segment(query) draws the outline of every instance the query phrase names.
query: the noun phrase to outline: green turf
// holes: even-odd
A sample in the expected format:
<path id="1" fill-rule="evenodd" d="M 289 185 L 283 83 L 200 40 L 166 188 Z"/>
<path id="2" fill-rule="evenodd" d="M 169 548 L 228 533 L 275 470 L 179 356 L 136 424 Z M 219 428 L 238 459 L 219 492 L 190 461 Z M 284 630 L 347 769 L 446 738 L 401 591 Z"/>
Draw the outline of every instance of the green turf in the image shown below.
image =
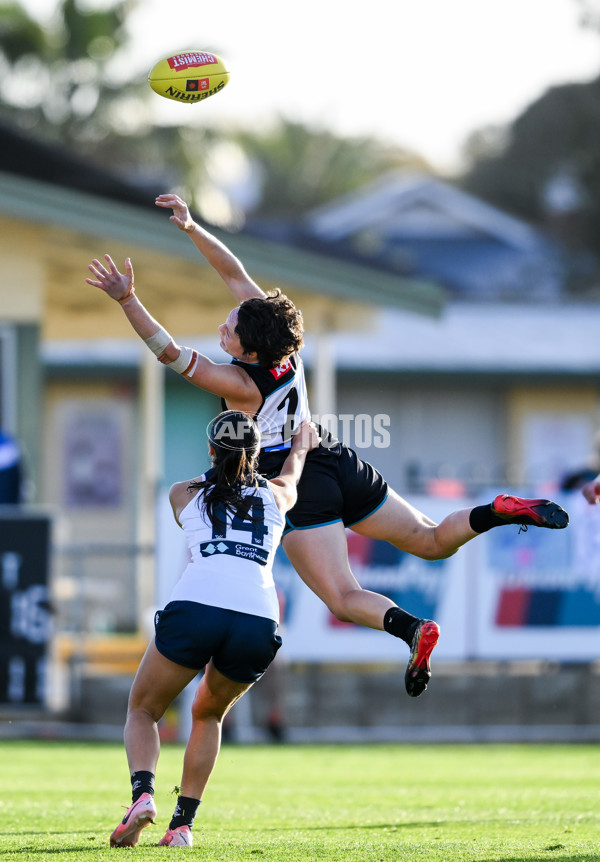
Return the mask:
<path id="1" fill-rule="evenodd" d="M 153 859 L 173 853 L 211 860 L 268 860 L 274 862 L 318 860 L 384 860 L 424 862 L 552 860 L 596 862 L 600 859 L 600 753 L 595 746 L 398 746 L 224 746 L 196 822 L 194 850 L 155 847 L 168 823 L 174 802 L 171 790 L 179 782 L 182 750 L 180 746 L 163 746 L 157 779 L 158 822 L 144 831 L 137 849 L 109 849 L 108 838 L 130 796 L 124 751 L 120 745 L 46 742 L 1 742 L 0 747 L 0 859 L 62 861 L 115 859 L 115 854 L 134 854 L 126 858 Z"/>

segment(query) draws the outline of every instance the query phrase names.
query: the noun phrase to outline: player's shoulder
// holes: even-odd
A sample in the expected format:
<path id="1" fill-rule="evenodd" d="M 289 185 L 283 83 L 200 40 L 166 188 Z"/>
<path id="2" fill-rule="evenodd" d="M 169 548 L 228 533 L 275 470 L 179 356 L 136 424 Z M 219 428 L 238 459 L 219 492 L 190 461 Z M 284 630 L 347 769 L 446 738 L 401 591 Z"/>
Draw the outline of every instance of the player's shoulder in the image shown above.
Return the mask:
<path id="1" fill-rule="evenodd" d="M 192 499 L 199 492 L 196 486 L 206 478 L 206 474 L 202 474 L 201 476 L 176 482 L 169 488 L 169 499 L 171 503 L 183 503 Z"/>
<path id="2" fill-rule="evenodd" d="M 239 360 L 232 361 L 242 374 L 245 374 L 247 380 L 252 381 L 252 384 L 258 388 L 262 396 L 266 397 L 282 386 L 296 379 L 297 367 L 289 359 L 280 365 L 273 367 L 262 365 L 245 363 Z"/>
<path id="3" fill-rule="evenodd" d="M 185 490 L 186 490 L 192 480 L 182 480 L 184 481 L 179 481 L 172 484 L 169 490 L 169 497 L 171 500 L 174 496 L 179 495 Z"/>

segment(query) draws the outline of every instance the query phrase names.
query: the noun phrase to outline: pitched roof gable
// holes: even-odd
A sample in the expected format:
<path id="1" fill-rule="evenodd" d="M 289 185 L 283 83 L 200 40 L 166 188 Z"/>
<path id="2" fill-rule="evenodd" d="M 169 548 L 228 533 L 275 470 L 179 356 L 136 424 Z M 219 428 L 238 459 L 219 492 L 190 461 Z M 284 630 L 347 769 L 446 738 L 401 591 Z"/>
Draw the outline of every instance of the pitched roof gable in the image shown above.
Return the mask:
<path id="1" fill-rule="evenodd" d="M 517 249 L 530 250 L 540 245 L 544 238 L 539 232 L 524 222 L 499 210 L 452 185 L 435 177 L 401 171 L 390 171 L 371 184 L 313 211 L 307 217 L 304 223 L 309 231 L 325 241 L 336 242 L 360 232 L 379 232 L 383 235 L 425 236 L 449 239 L 477 235 L 487 235 L 501 243 Z"/>

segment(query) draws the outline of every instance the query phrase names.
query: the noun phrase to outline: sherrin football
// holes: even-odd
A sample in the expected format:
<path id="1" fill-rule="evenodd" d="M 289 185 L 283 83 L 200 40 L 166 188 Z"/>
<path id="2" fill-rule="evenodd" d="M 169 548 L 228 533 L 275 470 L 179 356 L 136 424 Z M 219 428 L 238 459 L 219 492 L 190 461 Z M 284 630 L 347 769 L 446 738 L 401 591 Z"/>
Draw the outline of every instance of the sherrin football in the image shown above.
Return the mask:
<path id="1" fill-rule="evenodd" d="M 230 75 L 222 59 L 216 55 L 205 51 L 185 51 L 161 60 L 154 65 L 149 74 L 148 80 L 151 87 L 156 93 L 168 99 L 185 103 L 198 103 L 221 91 L 229 81 Z"/>

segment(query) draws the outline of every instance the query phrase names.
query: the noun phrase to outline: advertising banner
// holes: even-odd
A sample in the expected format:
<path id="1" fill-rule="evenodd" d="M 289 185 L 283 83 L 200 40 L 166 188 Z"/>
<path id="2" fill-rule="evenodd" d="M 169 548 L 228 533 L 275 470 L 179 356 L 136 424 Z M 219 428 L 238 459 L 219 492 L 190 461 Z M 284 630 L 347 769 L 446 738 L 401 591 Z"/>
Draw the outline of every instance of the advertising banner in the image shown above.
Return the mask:
<path id="1" fill-rule="evenodd" d="M 0 511 L 0 704 L 43 704 L 45 699 L 46 667 L 46 655 L 50 632 L 50 615 L 48 577 L 50 523 L 48 518 L 32 515 L 7 507 Z"/>
<path id="2" fill-rule="evenodd" d="M 373 540 L 348 530 L 347 535 L 351 568 L 362 587 L 385 595 L 415 616 L 435 619 L 442 626 L 443 636 L 436 650 L 436 659 L 461 660 L 469 650 L 469 633 L 464 624 L 465 610 L 469 603 L 467 588 L 468 570 L 466 548 L 457 555 L 446 560 L 427 562 L 399 550 L 385 542 Z M 359 663 L 404 661 L 408 655 L 406 645 L 386 633 L 338 621 L 316 595 L 305 586 L 280 548 L 276 557 L 275 578 L 284 610 L 282 632 L 284 644 L 281 651 L 291 660 Z M 428 499 L 410 500 L 435 520 L 441 520 L 448 511 L 468 506 L 464 501 Z"/>
<path id="3" fill-rule="evenodd" d="M 510 528 L 493 529 L 481 540 L 472 543 L 478 553 L 475 562 L 478 579 L 471 582 L 476 608 L 474 652 L 480 659 L 542 659 L 572 662 L 586 662 L 600 658 L 600 506 L 590 506 L 579 492 L 574 492 L 557 499 L 570 514 L 570 525 L 566 530 L 552 531 L 530 527 L 526 533 Z"/>

